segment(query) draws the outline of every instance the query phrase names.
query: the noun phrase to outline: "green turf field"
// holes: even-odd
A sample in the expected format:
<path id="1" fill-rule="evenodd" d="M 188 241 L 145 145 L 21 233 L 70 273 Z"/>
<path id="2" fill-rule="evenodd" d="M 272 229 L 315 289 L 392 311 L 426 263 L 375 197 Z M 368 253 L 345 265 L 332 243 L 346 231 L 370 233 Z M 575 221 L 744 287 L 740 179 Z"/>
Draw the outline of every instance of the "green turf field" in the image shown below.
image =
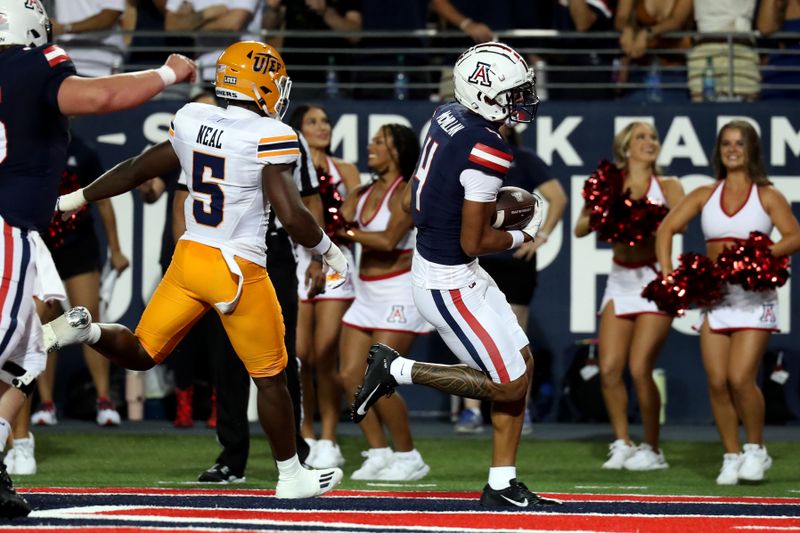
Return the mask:
<path id="1" fill-rule="evenodd" d="M 797 442 L 769 442 L 768 447 L 775 462 L 764 483 L 720 488 L 713 483 L 721 463 L 722 450 L 718 442 L 666 442 L 663 447 L 670 465 L 668 470 L 648 473 L 603 471 L 601 467 L 608 444 L 599 440 L 557 441 L 526 438 L 521 444 L 517 475 L 533 490 L 548 492 L 577 492 L 651 494 L 734 495 L 784 497 L 800 497 L 800 455 Z M 41 431 L 36 434 L 36 451 L 39 473 L 33 476 L 14 476 L 17 487 L 78 486 L 109 486 L 186 487 L 204 469 L 211 465 L 219 450 L 210 431 L 206 434 L 177 434 L 173 430 L 162 433 L 95 431 L 57 432 Z M 479 490 L 484 486 L 490 455 L 490 439 L 486 436 L 476 437 L 416 438 L 416 445 L 431 468 L 429 476 L 418 482 L 408 483 L 409 490 Z M 233 488 L 274 488 L 276 474 L 264 439 L 253 437 L 246 484 L 227 486 Z M 339 441 L 347 462 L 344 467 L 346 476 L 341 488 L 358 489 L 374 487 L 366 482 L 349 481 L 349 475 L 361 462 L 362 439 L 352 436 L 342 436 Z M 191 484 L 197 487 L 214 487 L 206 484 Z"/>

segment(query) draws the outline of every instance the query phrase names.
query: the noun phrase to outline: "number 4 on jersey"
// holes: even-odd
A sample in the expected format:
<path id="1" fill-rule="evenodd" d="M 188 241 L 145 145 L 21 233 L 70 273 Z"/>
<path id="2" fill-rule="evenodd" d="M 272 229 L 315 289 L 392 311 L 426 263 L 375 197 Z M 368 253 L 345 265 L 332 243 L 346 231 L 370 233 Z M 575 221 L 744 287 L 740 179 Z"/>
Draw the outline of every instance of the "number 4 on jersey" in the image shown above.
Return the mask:
<path id="1" fill-rule="evenodd" d="M 418 182 L 416 190 L 416 197 L 415 202 L 417 211 L 421 211 L 421 193 L 428 175 L 430 167 L 437 149 L 439 145 L 428 136 L 423 147 L 422 156 L 414 177 Z"/>

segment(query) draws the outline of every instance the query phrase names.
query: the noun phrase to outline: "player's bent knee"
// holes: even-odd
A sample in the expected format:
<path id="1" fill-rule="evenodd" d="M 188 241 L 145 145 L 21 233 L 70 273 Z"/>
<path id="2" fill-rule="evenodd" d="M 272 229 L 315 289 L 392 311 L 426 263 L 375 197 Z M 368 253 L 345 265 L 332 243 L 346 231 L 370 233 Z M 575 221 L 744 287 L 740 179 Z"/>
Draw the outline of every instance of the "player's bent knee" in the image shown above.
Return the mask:
<path id="1" fill-rule="evenodd" d="M 510 382 L 502 384 L 495 384 L 495 393 L 491 399 L 492 401 L 507 402 L 512 402 L 522 399 L 526 396 L 528 384 L 528 380 L 526 375 L 524 375 Z"/>

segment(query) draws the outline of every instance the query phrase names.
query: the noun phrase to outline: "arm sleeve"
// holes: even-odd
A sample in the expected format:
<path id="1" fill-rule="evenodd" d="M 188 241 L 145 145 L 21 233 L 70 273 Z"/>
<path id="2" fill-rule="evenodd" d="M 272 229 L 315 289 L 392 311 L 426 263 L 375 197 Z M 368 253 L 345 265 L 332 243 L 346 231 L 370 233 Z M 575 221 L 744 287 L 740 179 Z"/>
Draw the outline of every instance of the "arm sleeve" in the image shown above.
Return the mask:
<path id="1" fill-rule="evenodd" d="M 288 164 L 293 165 L 297 163 L 301 155 L 300 148 L 300 142 L 297 134 L 291 127 L 273 119 L 266 119 L 265 127 L 260 128 L 259 135 L 257 139 L 255 156 L 257 160 L 261 165 Z"/>
<path id="2" fill-rule="evenodd" d="M 44 81 L 40 84 L 44 87 L 43 97 L 46 105 L 55 110 L 59 110 L 58 101 L 58 93 L 61 85 L 66 78 L 77 74 L 75 67 L 69 55 L 60 46 L 54 45 L 46 45 L 39 48 L 35 53 L 39 54 L 39 60 L 36 66 L 36 74 Z"/>
<path id="3" fill-rule="evenodd" d="M 464 198 L 467 200 L 484 203 L 495 201 L 499 189 L 502 185 L 502 179 L 478 170 L 470 169 L 464 169 L 460 175 L 460 182 L 464 189 Z"/>
<path id="4" fill-rule="evenodd" d="M 465 152 L 466 162 L 465 169 L 473 169 L 488 175 L 496 177 L 502 181 L 510 168 L 513 161 L 513 156 L 509 147 L 499 134 L 487 128 L 480 128 L 474 134 L 467 137 L 461 147 Z"/>

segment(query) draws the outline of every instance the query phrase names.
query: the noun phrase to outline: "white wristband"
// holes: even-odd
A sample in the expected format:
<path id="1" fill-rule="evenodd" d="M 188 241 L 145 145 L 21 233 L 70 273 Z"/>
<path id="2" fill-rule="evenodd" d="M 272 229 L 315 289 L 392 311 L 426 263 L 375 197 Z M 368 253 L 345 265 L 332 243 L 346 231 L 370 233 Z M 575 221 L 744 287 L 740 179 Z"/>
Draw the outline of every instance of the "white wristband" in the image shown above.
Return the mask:
<path id="1" fill-rule="evenodd" d="M 57 206 L 60 211 L 65 213 L 67 212 L 76 210 L 86 205 L 87 201 L 86 201 L 83 189 L 82 188 L 59 197 Z"/>
<path id="2" fill-rule="evenodd" d="M 163 82 L 165 86 L 170 86 L 176 82 L 177 78 L 175 71 L 171 67 L 164 65 L 154 70 L 159 76 Z"/>
<path id="3" fill-rule="evenodd" d="M 512 245 L 507 249 L 513 249 L 517 248 L 523 244 L 525 239 L 525 233 L 520 230 L 513 230 L 506 232 L 511 235 L 512 239 Z"/>
<path id="4" fill-rule="evenodd" d="M 323 255 L 330 249 L 332 242 L 326 233 L 322 230 L 322 238 L 318 244 L 313 247 L 309 249 L 316 254 Z"/>

